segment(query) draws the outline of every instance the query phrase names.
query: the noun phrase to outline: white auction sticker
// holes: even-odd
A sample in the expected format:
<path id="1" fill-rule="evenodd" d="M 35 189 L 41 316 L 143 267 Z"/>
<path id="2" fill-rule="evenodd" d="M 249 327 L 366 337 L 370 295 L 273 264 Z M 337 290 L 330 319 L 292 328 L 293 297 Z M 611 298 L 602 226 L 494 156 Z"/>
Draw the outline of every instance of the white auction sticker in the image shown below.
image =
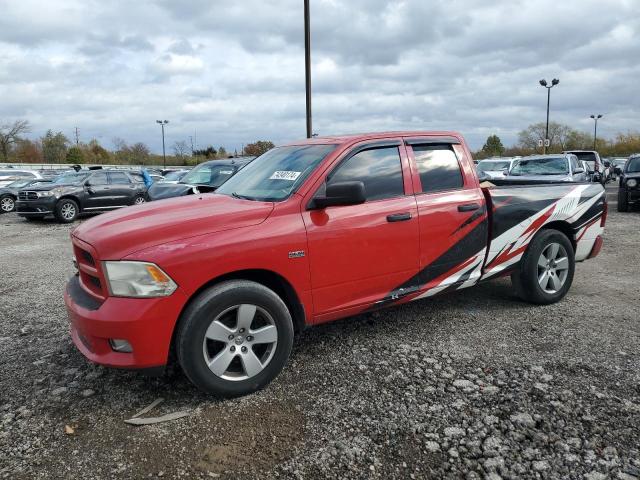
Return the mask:
<path id="1" fill-rule="evenodd" d="M 298 178 L 301 173 L 302 172 L 290 171 L 275 171 L 270 178 L 270 179 L 277 180 L 283 180 L 294 181 Z"/>

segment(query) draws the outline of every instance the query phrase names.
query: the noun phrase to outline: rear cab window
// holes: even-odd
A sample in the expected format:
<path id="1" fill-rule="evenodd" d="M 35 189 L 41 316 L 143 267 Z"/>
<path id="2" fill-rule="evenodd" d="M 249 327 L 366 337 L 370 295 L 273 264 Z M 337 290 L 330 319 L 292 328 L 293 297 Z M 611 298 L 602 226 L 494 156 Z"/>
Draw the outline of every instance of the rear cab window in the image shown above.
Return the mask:
<path id="1" fill-rule="evenodd" d="M 456 190 L 464 188 L 464 179 L 460 163 L 452 144 L 448 143 L 423 143 L 413 142 L 410 146 L 413 152 L 421 187 L 416 193 L 433 193 L 451 190 Z"/>

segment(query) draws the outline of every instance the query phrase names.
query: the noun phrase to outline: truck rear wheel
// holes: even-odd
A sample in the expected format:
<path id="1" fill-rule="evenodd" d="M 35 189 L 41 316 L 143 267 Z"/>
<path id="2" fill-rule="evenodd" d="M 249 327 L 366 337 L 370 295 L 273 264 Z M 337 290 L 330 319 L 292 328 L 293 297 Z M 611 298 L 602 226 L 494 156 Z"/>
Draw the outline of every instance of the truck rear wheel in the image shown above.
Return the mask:
<path id="1" fill-rule="evenodd" d="M 202 292 L 185 310 L 176 334 L 176 351 L 178 360 L 187 377 L 204 392 L 225 397 L 244 395 L 260 389 L 272 381 L 285 366 L 291 351 L 294 333 L 292 318 L 286 305 L 276 293 L 261 284 L 243 280 L 233 280 L 218 284 Z"/>
<path id="2" fill-rule="evenodd" d="M 530 243 L 521 261 L 519 270 L 511 275 L 512 282 L 519 296 L 526 301 L 538 304 L 550 304 L 561 300 L 566 294 L 571 286 L 575 268 L 575 260 L 573 247 L 566 235 L 556 230 L 550 229 L 539 232 Z"/>
<path id="3" fill-rule="evenodd" d="M 627 193 L 624 189 L 620 188 L 618 189 L 617 210 L 620 212 L 626 212 L 629 210 L 629 206 Z"/>

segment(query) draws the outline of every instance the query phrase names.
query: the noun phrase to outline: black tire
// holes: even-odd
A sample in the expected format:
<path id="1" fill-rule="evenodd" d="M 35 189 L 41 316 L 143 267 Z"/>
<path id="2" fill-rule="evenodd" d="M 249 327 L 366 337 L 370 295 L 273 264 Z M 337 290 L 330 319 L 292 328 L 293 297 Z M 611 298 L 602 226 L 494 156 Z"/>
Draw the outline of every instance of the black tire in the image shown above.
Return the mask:
<path id="1" fill-rule="evenodd" d="M 207 393 L 225 397 L 245 395 L 261 389 L 273 380 L 284 367 L 289 357 L 293 342 L 294 332 L 292 319 L 289 310 L 283 301 L 276 293 L 264 286 L 255 282 L 243 280 L 233 280 L 221 283 L 205 290 L 193 300 L 182 315 L 176 334 L 176 352 L 179 363 L 187 376 L 198 388 Z M 205 333 L 216 318 L 239 305 L 254 305 L 263 310 L 270 316 L 277 331 L 277 341 L 268 362 L 259 373 L 246 379 L 230 380 L 217 375 L 208 367 L 205 357 L 208 346 L 205 342 Z M 217 342 L 221 347 L 218 354 L 229 349 L 235 349 L 234 342 L 230 340 L 228 344 Z M 244 365 L 240 351 L 233 354 L 239 365 Z M 250 334 L 245 333 L 245 341 L 249 340 L 246 336 Z M 249 345 L 252 353 L 254 348 Z"/>
<path id="2" fill-rule="evenodd" d="M 627 212 L 629 209 L 628 196 L 626 190 L 619 188 L 618 191 L 617 206 L 617 210 L 620 212 Z"/>
<path id="3" fill-rule="evenodd" d="M 14 212 L 16 207 L 15 206 L 15 198 L 11 195 L 7 194 L 0 197 L 0 214 Z"/>
<path id="4" fill-rule="evenodd" d="M 549 229 L 538 232 L 529 245 L 521 261 L 519 269 L 511 274 L 511 278 L 514 288 L 519 297 L 528 302 L 538 304 L 551 304 L 559 301 L 566 295 L 571 286 L 575 269 L 575 259 L 573 247 L 566 235 L 557 230 Z M 538 280 L 538 261 L 545 249 L 554 243 L 562 246 L 567 254 L 568 266 L 564 283 L 555 293 L 549 293 L 542 288 Z"/>
<path id="5" fill-rule="evenodd" d="M 148 201 L 145 195 L 143 194 L 137 194 L 133 199 L 131 205 L 135 205 L 145 203 Z"/>
<path id="6" fill-rule="evenodd" d="M 79 207 L 76 201 L 68 198 L 63 198 L 56 203 L 55 210 L 55 216 L 58 221 L 62 223 L 70 223 L 76 220 L 78 216 L 79 212 Z"/>

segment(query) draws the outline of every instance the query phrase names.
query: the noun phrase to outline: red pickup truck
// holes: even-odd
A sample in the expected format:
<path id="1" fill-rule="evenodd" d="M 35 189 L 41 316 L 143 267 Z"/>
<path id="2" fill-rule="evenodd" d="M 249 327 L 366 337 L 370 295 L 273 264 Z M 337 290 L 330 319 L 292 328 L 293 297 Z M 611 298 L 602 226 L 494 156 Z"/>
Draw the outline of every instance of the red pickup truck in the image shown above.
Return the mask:
<path id="1" fill-rule="evenodd" d="M 459 134 L 448 132 L 395 132 L 307 139 L 278 147 L 259 157 L 213 193 L 165 200 L 102 215 L 78 226 L 71 235 L 78 272 L 68 283 L 65 296 L 74 344 L 91 361 L 114 367 L 159 370 L 175 357 L 190 380 L 206 392 L 230 396 L 252 392 L 272 381 L 287 363 L 295 333 L 304 327 L 475 285 L 482 280 L 510 274 L 517 293 L 525 300 L 545 305 L 563 299 L 571 285 L 576 262 L 598 255 L 607 209 L 603 187 L 597 183 L 480 186 L 467 145 Z"/>

